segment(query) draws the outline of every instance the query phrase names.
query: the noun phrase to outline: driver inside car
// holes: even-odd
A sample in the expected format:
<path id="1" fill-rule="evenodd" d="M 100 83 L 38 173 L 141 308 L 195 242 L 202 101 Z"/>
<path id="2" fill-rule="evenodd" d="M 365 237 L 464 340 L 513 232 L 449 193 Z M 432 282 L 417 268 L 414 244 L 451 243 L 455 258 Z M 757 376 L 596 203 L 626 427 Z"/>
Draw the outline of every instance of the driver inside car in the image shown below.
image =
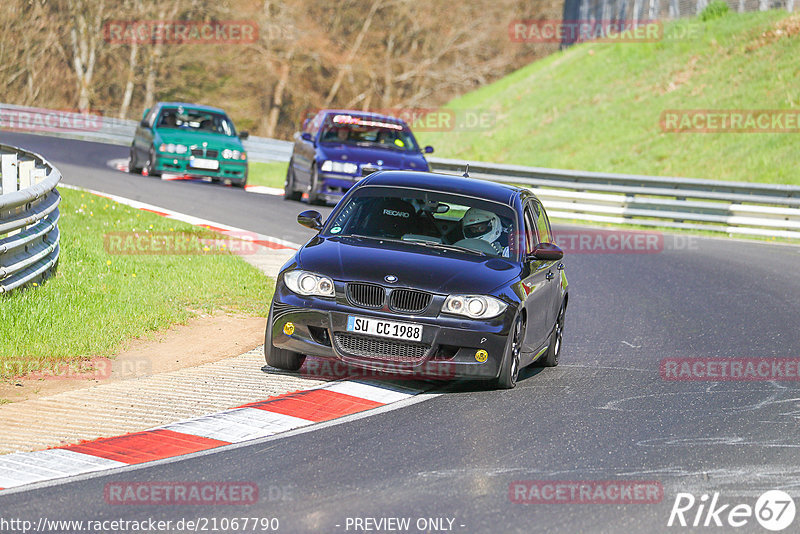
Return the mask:
<path id="1" fill-rule="evenodd" d="M 481 240 L 489 243 L 499 256 L 506 257 L 510 256 L 509 247 L 501 245 L 500 240 L 503 230 L 502 224 L 499 216 L 492 212 L 473 207 L 468 210 L 461 220 L 462 231 L 464 236 L 464 246 L 471 248 L 466 242 L 473 240 Z"/>

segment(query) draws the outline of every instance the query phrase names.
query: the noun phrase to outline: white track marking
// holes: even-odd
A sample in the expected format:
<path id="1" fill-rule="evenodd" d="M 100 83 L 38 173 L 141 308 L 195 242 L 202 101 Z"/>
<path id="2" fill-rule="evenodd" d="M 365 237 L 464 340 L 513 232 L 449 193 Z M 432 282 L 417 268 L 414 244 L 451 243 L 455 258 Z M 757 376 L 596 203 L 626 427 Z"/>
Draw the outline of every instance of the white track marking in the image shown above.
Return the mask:
<path id="1" fill-rule="evenodd" d="M 172 431 L 204 437 L 232 443 L 238 443 L 272 435 L 308 425 L 314 422 L 291 416 L 253 408 L 238 408 L 211 415 L 179 422 L 161 427 Z"/>

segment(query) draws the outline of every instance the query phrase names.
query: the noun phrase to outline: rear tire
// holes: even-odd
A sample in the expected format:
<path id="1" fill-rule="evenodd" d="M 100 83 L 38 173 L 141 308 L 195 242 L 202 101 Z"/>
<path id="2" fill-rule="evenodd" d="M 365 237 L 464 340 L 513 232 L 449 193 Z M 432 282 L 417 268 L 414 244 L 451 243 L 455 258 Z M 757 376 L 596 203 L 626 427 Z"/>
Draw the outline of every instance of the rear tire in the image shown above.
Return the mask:
<path id="1" fill-rule="evenodd" d="M 290 160 L 286 176 L 284 187 L 284 200 L 289 200 L 296 201 L 301 199 L 301 193 L 295 190 L 295 176 L 293 168 L 293 162 L 294 161 Z"/>
<path id="2" fill-rule="evenodd" d="M 520 355 L 523 336 L 524 338 L 525 324 L 521 315 L 518 315 L 509 334 L 509 340 L 505 352 L 500 373 L 494 384 L 497 389 L 511 389 L 515 387 L 517 381 L 520 368 Z"/>
<path id="3" fill-rule="evenodd" d="M 566 307 L 566 302 L 563 302 L 552 333 L 549 342 L 549 346 L 544 356 L 539 361 L 541 366 L 548 367 L 553 367 L 558 365 L 562 343 L 564 327 Z"/>

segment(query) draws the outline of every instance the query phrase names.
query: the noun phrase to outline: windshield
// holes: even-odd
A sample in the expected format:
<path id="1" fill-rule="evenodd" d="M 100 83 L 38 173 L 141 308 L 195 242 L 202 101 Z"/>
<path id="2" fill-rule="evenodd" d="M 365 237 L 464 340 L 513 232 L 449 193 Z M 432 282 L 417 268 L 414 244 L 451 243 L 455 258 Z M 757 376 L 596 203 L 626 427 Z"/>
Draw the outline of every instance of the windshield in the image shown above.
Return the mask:
<path id="1" fill-rule="evenodd" d="M 392 121 L 375 117 L 344 114 L 337 114 L 326 117 L 320 138 L 320 143 L 333 143 L 363 146 L 408 152 L 419 152 L 418 146 L 411 132 L 405 124 L 399 121 Z"/>
<path id="2" fill-rule="evenodd" d="M 489 256 L 511 258 L 517 258 L 517 245 L 511 236 L 518 235 L 515 231 L 516 222 L 513 210 L 507 205 L 460 195 L 400 188 L 378 187 L 364 187 L 355 193 L 330 221 L 324 234 L 328 236 L 355 236 L 416 242 L 422 246 L 457 247 Z"/>
<path id="3" fill-rule="evenodd" d="M 227 116 L 223 114 L 214 112 L 200 110 L 181 108 L 164 108 L 160 113 L 157 124 L 157 128 L 170 128 L 203 132 L 217 133 L 228 136 L 236 136 L 233 124 Z"/>

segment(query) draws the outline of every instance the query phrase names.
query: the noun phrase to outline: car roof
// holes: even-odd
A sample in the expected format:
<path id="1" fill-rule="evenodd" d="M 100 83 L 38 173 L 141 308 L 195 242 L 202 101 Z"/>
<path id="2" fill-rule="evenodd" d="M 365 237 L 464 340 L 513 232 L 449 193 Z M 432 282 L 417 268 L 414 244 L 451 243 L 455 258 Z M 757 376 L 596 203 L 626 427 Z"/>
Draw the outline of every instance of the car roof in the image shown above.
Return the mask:
<path id="1" fill-rule="evenodd" d="M 433 189 L 444 192 L 472 196 L 512 205 L 515 197 L 526 190 L 515 186 L 460 176 L 428 172 L 408 171 L 378 171 L 366 177 L 358 183 L 358 187 L 369 186 L 394 186 L 409 187 L 419 189 Z"/>
<path id="2" fill-rule="evenodd" d="M 405 120 L 394 116 L 368 111 L 337 109 L 323 109 L 322 112 L 328 115 L 333 114 L 345 114 L 379 119 L 384 120 L 388 120 L 405 124 Z"/>
<path id="3" fill-rule="evenodd" d="M 180 107 L 189 108 L 194 110 L 214 112 L 225 114 L 225 111 L 220 108 L 205 105 L 182 102 L 159 102 L 158 105 L 160 107 Z"/>

